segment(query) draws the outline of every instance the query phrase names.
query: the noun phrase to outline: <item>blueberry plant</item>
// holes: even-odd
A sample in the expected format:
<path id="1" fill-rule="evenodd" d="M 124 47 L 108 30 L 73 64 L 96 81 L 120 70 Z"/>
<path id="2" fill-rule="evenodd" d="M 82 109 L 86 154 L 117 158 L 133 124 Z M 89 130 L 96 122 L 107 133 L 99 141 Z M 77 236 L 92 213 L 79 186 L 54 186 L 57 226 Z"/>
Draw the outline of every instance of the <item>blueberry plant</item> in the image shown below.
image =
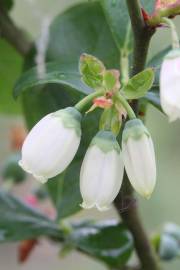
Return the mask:
<path id="1" fill-rule="evenodd" d="M 50 24 L 46 23 L 43 40 L 39 43 L 28 40 L 24 32 L 17 27 L 8 14 L 14 1 L 0 0 L 0 28 L 3 38 L 15 48 L 23 58 L 24 64 L 23 72 L 14 85 L 13 94 L 15 99 L 20 95 L 24 114 L 29 132 L 22 146 L 20 157 L 5 167 L 6 175 L 22 175 L 21 183 L 25 178 L 24 170 L 40 182 L 40 189 L 24 203 L 9 192 L 0 191 L 0 242 L 20 241 L 21 262 L 25 260 L 29 251 L 35 246 L 39 237 L 44 236 L 59 244 L 64 252 L 73 249 L 100 260 L 110 269 L 139 270 L 154 270 L 161 269 L 161 260 L 172 260 L 180 255 L 180 227 L 171 223 L 167 224 L 162 232 L 150 238 L 147 234 L 139 214 L 135 196 L 136 192 L 146 199 L 150 198 L 156 184 L 156 160 L 152 138 L 145 125 L 146 109 L 149 103 L 164 113 L 171 122 L 180 118 L 180 51 L 179 40 L 173 20 L 180 12 L 180 0 L 107 0 L 85 1 L 70 8 L 55 18 Z M 84 220 L 77 223 L 68 222 L 68 217 L 84 209 L 94 208 L 98 211 L 105 211 L 115 206 L 122 221 L 107 220 L 102 222 Z M 157 27 L 162 30 L 169 27 L 171 46 L 162 51 L 147 63 L 147 57 L 152 36 L 156 34 Z M 42 200 L 47 197 L 55 204 L 53 218 L 37 210 L 37 200 Z M 136 260 L 130 260 L 134 250 L 136 254 Z M 11 177 L 16 185 L 16 177 Z M 122 210 L 122 200 L 126 206 Z"/>

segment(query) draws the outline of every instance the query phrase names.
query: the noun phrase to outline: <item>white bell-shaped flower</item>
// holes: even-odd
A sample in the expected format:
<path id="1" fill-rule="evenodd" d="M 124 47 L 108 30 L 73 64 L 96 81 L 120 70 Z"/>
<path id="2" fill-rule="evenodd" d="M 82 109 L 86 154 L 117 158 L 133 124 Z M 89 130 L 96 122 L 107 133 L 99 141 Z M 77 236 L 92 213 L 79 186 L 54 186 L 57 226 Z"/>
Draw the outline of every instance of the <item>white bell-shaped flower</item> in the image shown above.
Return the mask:
<path id="1" fill-rule="evenodd" d="M 118 143 L 115 137 L 112 132 L 108 131 L 100 131 L 93 139 L 87 151 L 84 159 L 82 165 L 80 175 L 80 187 L 81 193 L 83 200 L 82 207 L 88 209 L 93 207 L 97 207 L 99 211 L 107 210 L 117 195 L 120 189 L 122 183 L 124 167 L 121 156 L 120 148 Z"/>
<path id="2" fill-rule="evenodd" d="M 180 49 L 174 49 L 168 53 L 164 59 L 164 60 L 161 67 L 160 78 L 160 95 L 161 105 L 163 110 L 167 115 L 168 116 L 170 121 L 174 121 L 179 118 L 180 118 Z"/>
<path id="3" fill-rule="evenodd" d="M 122 154 L 125 167 L 129 180 L 132 185 L 136 191 L 144 197 L 149 198 L 154 189 L 156 181 L 156 166 L 154 149 L 152 140 L 150 135 L 146 128 L 143 124 L 140 119 L 135 119 L 127 121 L 123 131 L 122 144 Z"/>
<path id="4" fill-rule="evenodd" d="M 81 131 L 80 120 L 81 122 L 81 115 L 79 111 L 72 107 L 60 110 L 54 113 L 49 114 L 43 118 L 35 125 L 26 138 L 23 145 L 22 150 L 22 158 L 19 162 L 19 164 L 23 169 L 29 173 L 33 174 L 34 177 L 41 182 L 44 183 L 49 179 L 57 175 L 63 171 L 69 165 L 76 153 L 80 143 Z"/>

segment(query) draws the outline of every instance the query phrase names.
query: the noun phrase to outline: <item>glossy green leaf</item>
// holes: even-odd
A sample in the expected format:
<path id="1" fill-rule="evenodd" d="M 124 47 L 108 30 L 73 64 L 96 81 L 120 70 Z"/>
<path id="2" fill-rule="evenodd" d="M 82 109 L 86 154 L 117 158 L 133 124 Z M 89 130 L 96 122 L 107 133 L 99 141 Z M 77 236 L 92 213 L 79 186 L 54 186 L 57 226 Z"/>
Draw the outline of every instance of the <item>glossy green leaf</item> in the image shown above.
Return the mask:
<path id="1" fill-rule="evenodd" d="M 109 0 L 100 0 L 101 5 L 102 5 L 105 16 L 111 31 L 114 39 L 118 48 L 120 49 L 124 47 L 125 41 L 126 40 L 128 24 L 130 24 L 130 22 L 127 7 L 126 5 L 126 1 L 118 0 L 113 0 L 115 1 Z M 129 42 L 128 40 L 129 48 L 130 50 L 132 46 L 132 37 L 131 35 Z"/>
<path id="2" fill-rule="evenodd" d="M 81 76 L 78 71 L 78 67 L 76 67 L 76 69 L 74 64 L 52 63 L 50 63 L 45 66 L 46 71 L 44 75 L 42 76 L 38 75 L 38 70 L 37 68 L 33 68 L 24 73 L 17 82 L 14 88 L 14 96 L 16 97 L 22 92 L 33 87 L 40 85 L 47 84 L 56 83 L 68 86 L 72 89 L 81 92 L 85 94 L 88 94 L 92 92 L 92 89 L 91 89 L 84 84 L 81 80 Z"/>
<path id="3" fill-rule="evenodd" d="M 48 181 L 47 186 L 57 210 L 58 214 L 58 219 L 64 218 L 80 210 L 81 197 L 80 192 L 79 184 L 79 180 L 80 162 L 76 162 L 72 163 L 69 168 L 65 172 L 58 176 Z"/>
<path id="4" fill-rule="evenodd" d="M 125 264 L 128 260 L 131 254 L 133 247 L 133 241 L 131 235 L 124 225 L 120 224 L 113 220 L 109 220 L 111 221 L 107 221 L 96 223 L 85 223 L 78 225 L 74 226 L 74 231 L 69 235 L 69 241 L 76 247 L 87 254 L 100 260 L 112 267 L 119 267 Z"/>
<path id="5" fill-rule="evenodd" d="M 127 45 L 127 49 L 128 47 L 130 52 L 132 48 L 132 35 L 129 36 L 129 40 L 125 40 L 128 38 L 127 32 L 129 24 L 130 26 L 130 21 L 127 8 L 126 1 L 124 0 L 99 0 L 103 8 L 105 16 L 117 46 L 120 50 L 124 47 L 126 41 Z M 142 7 L 147 11 L 151 13 L 154 9 L 155 0 L 141 0 Z"/>
<path id="6" fill-rule="evenodd" d="M 104 63 L 107 68 L 115 68 L 119 67 L 119 51 L 113 38 L 112 33 L 109 27 L 109 23 L 107 21 L 99 1 L 89 1 L 77 5 L 69 9 L 63 13 L 57 16 L 51 26 L 50 33 L 50 41 L 47 55 L 47 59 L 70 63 L 74 62 L 78 63 L 80 55 L 83 53 L 91 54 L 99 59 Z"/>
<path id="7" fill-rule="evenodd" d="M 60 232 L 57 225 L 47 217 L 38 211 L 30 207 L 18 199 L 11 195 L 7 193 L 0 191 L 0 217 L 1 215 L 0 222 L 0 242 L 17 241 L 25 239 L 32 239 L 43 235 L 60 237 Z"/>
<path id="8" fill-rule="evenodd" d="M 0 105 L 0 113 L 11 114 L 21 114 L 21 105 L 20 100 L 16 101 L 13 99 L 12 92 L 13 86 L 15 82 L 20 75 L 22 63 L 22 59 L 15 50 L 8 43 L 1 39 L 0 42 Z"/>
<path id="9" fill-rule="evenodd" d="M 137 99 L 144 96 L 148 90 L 152 87 L 154 79 L 154 72 L 152 68 L 148 68 L 129 79 L 128 83 L 124 86 L 123 91 L 124 94 L 127 99 Z"/>

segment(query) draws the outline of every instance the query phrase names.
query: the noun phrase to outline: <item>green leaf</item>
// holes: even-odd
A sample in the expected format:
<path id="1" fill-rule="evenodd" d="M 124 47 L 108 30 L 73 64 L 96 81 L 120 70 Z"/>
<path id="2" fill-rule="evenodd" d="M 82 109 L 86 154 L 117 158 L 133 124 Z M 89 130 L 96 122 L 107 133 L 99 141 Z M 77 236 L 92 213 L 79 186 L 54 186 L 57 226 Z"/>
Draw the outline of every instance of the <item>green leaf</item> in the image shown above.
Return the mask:
<path id="1" fill-rule="evenodd" d="M 42 214 L 38 211 L 30 207 L 12 195 L 4 192 L 0 191 L 0 217 L 1 215 L 0 222 L 0 242 L 17 241 L 25 239 L 30 239 L 38 237 L 43 235 L 50 236 L 56 236 L 56 237 L 60 236 L 60 232 L 57 225 L 51 220 L 47 217 Z"/>
<path id="2" fill-rule="evenodd" d="M 33 68 L 24 73 L 17 82 L 14 88 L 14 95 L 15 97 L 19 96 L 22 92 L 36 86 L 46 84 L 56 83 L 68 86 L 72 89 L 81 92 L 85 94 L 88 94 L 92 92 L 92 89 L 91 89 L 81 82 L 81 76 L 79 72 L 78 71 L 78 67 L 75 68 L 75 65 L 72 63 L 49 63 L 45 65 L 45 67 L 46 72 L 43 76 L 39 76 L 37 68 Z"/>
<path id="3" fill-rule="evenodd" d="M 127 7 L 126 2 L 125 0 L 99 0 L 103 8 L 104 13 L 108 24 L 111 31 L 117 47 L 121 50 L 124 46 L 126 42 L 127 43 L 129 50 L 130 51 L 131 51 L 133 42 L 132 41 L 132 35 L 129 36 L 129 40 L 127 40 L 128 36 L 127 33 L 128 27 L 130 23 Z M 151 13 L 154 9 L 155 0 L 141 0 L 142 7 L 146 9 L 146 11 L 150 12 Z"/>
<path id="4" fill-rule="evenodd" d="M 152 87 L 154 79 L 154 72 L 152 68 L 148 68 L 134 76 L 128 81 L 127 85 L 124 86 L 123 90 L 124 94 L 127 99 L 137 99 L 144 96 L 148 90 Z"/>
<path id="5" fill-rule="evenodd" d="M 102 5 L 105 16 L 111 31 L 114 39 L 118 48 L 120 49 L 124 47 L 125 41 L 126 40 L 128 24 L 130 24 L 130 22 L 127 8 L 126 3 L 126 1 L 118 0 L 113 1 L 111 0 L 100 0 L 101 5 Z M 132 45 L 132 38 L 130 38 L 129 42 L 128 40 L 129 45 L 129 49 L 131 49 Z"/>
<path id="6" fill-rule="evenodd" d="M 123 265 L 127 262 L 131 254 L 133 247 L 133 241 L 131 235 L 124 225 L 120 224 L 113 220 L 106 221 L 97 223 L 85 223 L 74 226 L 74 230 L 69 237 L 69 241 L 76 247 L 87 254 L 100 260 L 112 267 L 116 267 L 118 268 Z"/>
<path id="7" fill-rule="evenodd" d="M 104 72 L 103 81 L 103 85 L 106 90 L 107 91 L 115 89 L 113 88 L 119 89 L 120 84 L 119 79 L 120 74 L 118 70 L 108 70 Z"/>
<path id="8" fill-rule="evenodd" d="M 83 53 L 91 54 L 99 59 L 104 63 L 107 68 L 115 68 L 119 67 L 119 60 L 120 54 L 116 44 L 113 38 L 112 33 L 101 6 L 98 1 L 91 1 L 82 3 L 72 7 L 63 13 L 57 16 L 51 26 L 50 33 L 50 41 L 47 56 L 48 59 L 69 63 L 74 62 L 78 63 L 80 55 Z"/>
<path id="9" fill-rule="evenodd" d="M 80 57 L 79 66 L 80 74 L 81 72 L 83 82 L 92 88 L 96 90 L 97 90 L 101 87 L 102 87 L 103 78 L 103 74 L 105 70 L 105 68 L 103 64 L 100 60 L 95 57 L 91 55 L 86 54 L 82 54 Z"/>
<path id="10" fill-rule="evenodd" d="M 12 96 L 12 92 L 13 86 L 19 75 L 20 75 L 22 63 L 22 59 L 14 49 L 7 43 L 3 40 L 1 38 L 0 43 L 0 95 L 0 99 L 1 103 L 0 108 L 0 113 L 11 114 L 21 114 L 21 104 L 19 99 L 19 101 L 15 101 Z"/>
<path id="11" fill-rule="evenodd" d="M 79 174 L 81 162 L 74 162 L 64 173 L 48 181 L 47 186 L 57 210 L 58 214 L 58 219 L 61 219 L 66 217 L 80 210 L 81 197 L 80 193 L 79 182 Z"/>

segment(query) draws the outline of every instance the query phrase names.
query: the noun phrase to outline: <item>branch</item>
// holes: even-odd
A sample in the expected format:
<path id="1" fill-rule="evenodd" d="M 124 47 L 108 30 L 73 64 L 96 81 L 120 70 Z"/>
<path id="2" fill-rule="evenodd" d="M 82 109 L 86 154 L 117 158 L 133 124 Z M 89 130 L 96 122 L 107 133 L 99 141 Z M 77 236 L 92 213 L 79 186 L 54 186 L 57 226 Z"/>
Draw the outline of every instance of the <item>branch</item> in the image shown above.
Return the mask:
<path id="1" fill-rule="evenodd" d="M 16 26 L 6 12 L 1 3 L 0 4 L 0 32 L 1 36 L 7 40 L 22 56 L 25 56 L 31 47 L 31 43 L 26 37 L 23 31 Z"/>
<path id="2" fill-rule="evenodd" d="M 134 47 L 133 64 L 133 68 L 132 75 L 134 75 L 139 72 L 143 70 L 145 65 L 148 51 L 149 45 L 150 40 L 155 31 L 155 29 L 146 25 L 143 18 L 140 5 L 139 0 L 126 0 L 132 26 L 134 39 Z"/>
<path id="3" fill-rule="evenodd" d="M 115 201 L 115 206 L 120 215 L 127 226 L 133 235 L 136 251 L 140 261 L 142 270 L 158 270 L 159 268 L 155 252 L 154 252 L 145 231 L 138 213 L 137 205 L 134 201 L 133 191 L 128 179 L 126 175 L 124 177 L 122 191 L 123 192 L 119 193 Z M 147 26 L 144 21 L 143 18 L 140 5 L 139 0 L 126 0 L 133 30 L 134 40 L 133 61 L 133 65 L 132 76 L 144 69 L 146 61 L 150 40 L 155 30 Z M 138 101 L 134 101 L 132 105 L 135 112 L 138 113 Z M 126 201 L 128 210 L 121 212 L 123 201 Z"/>

